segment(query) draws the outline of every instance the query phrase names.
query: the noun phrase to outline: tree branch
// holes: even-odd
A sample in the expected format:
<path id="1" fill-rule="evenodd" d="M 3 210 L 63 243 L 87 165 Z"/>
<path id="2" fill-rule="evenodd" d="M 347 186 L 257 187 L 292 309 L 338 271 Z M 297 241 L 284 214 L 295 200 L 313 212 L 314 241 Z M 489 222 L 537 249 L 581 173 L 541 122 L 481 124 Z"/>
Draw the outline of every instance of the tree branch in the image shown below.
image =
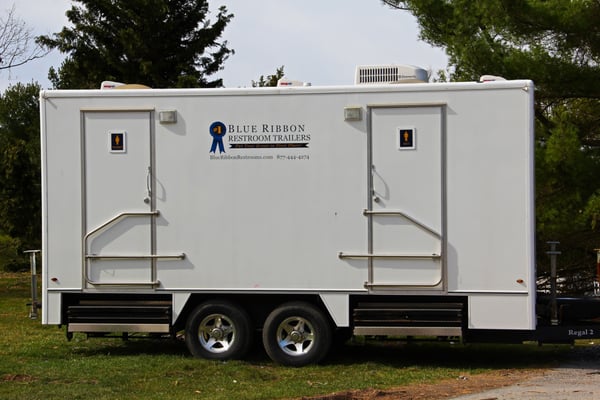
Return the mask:
<path id="1" fill-rule="evenodd" d="M 391 7 L 400 10 L 409 11 L 411 10 L 407 7 L 401 6 L 401 1 L 399 0 L 382 0 L 384 4 L 385 4 Z"/>
<path id="2" fill-rule="evenodd" d="M 15 4 L 7 12 L 6 18 L 0 20 L 0 70 L 9 69 L 20 66 L 30 61 L 43 57 L 48 54 L 49 50 L 44 50 L 40 45 L 35 42 L 32 30 L 27 28 L 24 22 L 18 19 L 15 10 Z M 32 43 L 35 43 L 33 49 L 29 50 Z"/>

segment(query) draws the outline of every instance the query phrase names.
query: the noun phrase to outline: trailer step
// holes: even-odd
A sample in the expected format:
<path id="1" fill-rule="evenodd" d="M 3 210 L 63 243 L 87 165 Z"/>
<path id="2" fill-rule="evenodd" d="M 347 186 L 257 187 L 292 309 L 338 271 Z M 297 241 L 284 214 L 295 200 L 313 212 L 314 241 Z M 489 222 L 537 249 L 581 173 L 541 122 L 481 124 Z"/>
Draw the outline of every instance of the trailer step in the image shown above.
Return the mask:
<path id="1" fill-rule="evenodd" d="M 109 306 L 105 305 L 103 306 L 69 306 L 67 310 L 68 320 L 69 324 L 76 323 L 126 323 L 138 324 L 143 323 L 147 324 L 156 323 L 162 324 L 171 322 L 171 306 L 131 306 L 127 305 Z"/>
<path id="2" fill-rule="evenodd" d="M 150 324 L 133 324 L 127 323 L 121 324 L 111 323 L 113 324 L 93 323 L 69 323 L 67 331 L 71 332 L 100 333 L 117 332 L 133 332 L 156 333 L 170 333 L 170 324 L 158 324 L 154 323 Z"/>
<path id="3" fill-rule="evenodd" d="M 402 327 L 380 326 L 362 326 L 358 327 L 355 327 L 353 331 L 354 335 L 361 336 L 462 336 L 462 329 L 458 327 L 433 326 L 427 327 Z"/>
<path id="4" fill-rule="evenodd" d="M 149 332 L 168 333 L 171 325 L 172 315 L 172 305 L 170 296 L 135 296 L 113 295 L 82 295 L 66 299 L 66 323 L 68 332 Z"/>
<path id="5" fill-rule="evenodd" d="M 353 313 L 354 333 L 358 335 L 403 335 L 412 336 L 416 335 L 433 336 L 458 336 L 462 335 L 464 303 L 444 303 L 440 302 L 432 303 L 392 302 L 388 303 L 376 302 L 365 302 L 358 304 Z"/>

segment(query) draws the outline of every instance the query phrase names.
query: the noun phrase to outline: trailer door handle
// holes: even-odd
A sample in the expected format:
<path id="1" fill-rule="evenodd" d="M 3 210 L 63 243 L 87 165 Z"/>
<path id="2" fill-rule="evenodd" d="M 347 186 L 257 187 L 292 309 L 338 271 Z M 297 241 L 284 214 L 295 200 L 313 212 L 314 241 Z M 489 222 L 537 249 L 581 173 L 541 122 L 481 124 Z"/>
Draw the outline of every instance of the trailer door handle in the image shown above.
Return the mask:
<path id="1" fill-rule="evenodd" d="M 151 172 L 151 168 L 150 165 L 147 169 L 146 183 L 147 189 L 147 195 L 144 199 L 144 203 L 149 204 L 150 202 L 152 193 L 151 192 L 151 177 L 152 179 Z"/>

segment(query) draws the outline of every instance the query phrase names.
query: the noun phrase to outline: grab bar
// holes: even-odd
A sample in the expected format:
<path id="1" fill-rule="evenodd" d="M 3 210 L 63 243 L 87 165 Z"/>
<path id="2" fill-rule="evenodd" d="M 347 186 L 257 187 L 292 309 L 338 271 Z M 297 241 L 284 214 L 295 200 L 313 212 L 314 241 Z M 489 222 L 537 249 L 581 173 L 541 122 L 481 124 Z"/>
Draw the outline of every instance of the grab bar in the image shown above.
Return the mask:
<path id="1" fill-rule="evenodd" d="M 85 235 L 83 239 L 84 263 L 84 279 L 89 285 L 99 286 L 103 285 L 108 286 L 156 286 L 160 284 L 158 280 L 146 282 L 104 282 L 92 281 L 88 276 L 88 265 L 87 260 L 98 260 L 102 259 L 123 260 L 156 260 L 160 259 L 181 260 L 185 259 L 185 253 L 170 255 L 147 254 L 137 255 L 108 255 L 88 254 L 88 241 L 90 237 L 110 226 L 122 219 L 128 217 L 148 217 L 157 216 L 160 214 L 158 210 L 146 212 L 125 212 L 117 215 L 94 229 Z"/>
<path id="2" fill-rule="evenodd" d="M 345 258 L 354 259 L 370 258 L 391 259 L 440 259 L 442 255 L 436 254 L 432 254 L 428 255 L 422 254 L 367 254 L 349 253 L 339 252 L 337 256 L 341 259 Z"/>
<path id="3" fill-rule="evenodd" d="M 375 211 L 364 209 L 362 214 L 366 216 L 372 215 L 391 216 L 400 216 L 406 219 L 437 238 L 441 240 L 442 236 L 431 228 L 411 217 L 405 213 L 401 211 L 395 210 L 387 210 Z"/>
<path id="4" fill-rule="evenodd" d="M 147 212 L 126 212 L 119 214 L 96 228 L 88 233 L 84 237 L 84 248 L 87 254 L 87 239 L 91 236 L 116 222 L 120 219 L 124 217 L 128 217 L 133 216 L 133 217 L 144 216 L 157 216 L 160 214 L 158 210 Z"/>

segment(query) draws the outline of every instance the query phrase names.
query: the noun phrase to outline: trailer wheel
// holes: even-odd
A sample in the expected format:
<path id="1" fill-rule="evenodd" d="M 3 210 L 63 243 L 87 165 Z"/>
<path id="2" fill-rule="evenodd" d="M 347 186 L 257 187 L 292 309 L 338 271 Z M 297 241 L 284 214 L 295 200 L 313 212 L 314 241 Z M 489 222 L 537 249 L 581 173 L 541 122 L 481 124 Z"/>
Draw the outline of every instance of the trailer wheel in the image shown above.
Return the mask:
<path id="1" fill-rule="evenodd" d="M 328 352 L 331 345 L 332 335 L 331 326 L 321 311 L 309 303 L 296 302 L 285 304 L 274 310 L 266 319 L 263 331 L 263 344 L 267 353 L 272 360 L 280 364 L 296 367 L 319 362 Z"/>
<path id="2" fill-rule="evenodd" d="M 237 359 L 243 357 L 250 347 L 252 335 L 250 319 L 247 313 L 237 305 L 227 302 L 208 302 L 200 305 L 191 313 L 186 323 L 185 336 L 185 342 L 192 355 L 203 358 L 217 360 Z"/>

